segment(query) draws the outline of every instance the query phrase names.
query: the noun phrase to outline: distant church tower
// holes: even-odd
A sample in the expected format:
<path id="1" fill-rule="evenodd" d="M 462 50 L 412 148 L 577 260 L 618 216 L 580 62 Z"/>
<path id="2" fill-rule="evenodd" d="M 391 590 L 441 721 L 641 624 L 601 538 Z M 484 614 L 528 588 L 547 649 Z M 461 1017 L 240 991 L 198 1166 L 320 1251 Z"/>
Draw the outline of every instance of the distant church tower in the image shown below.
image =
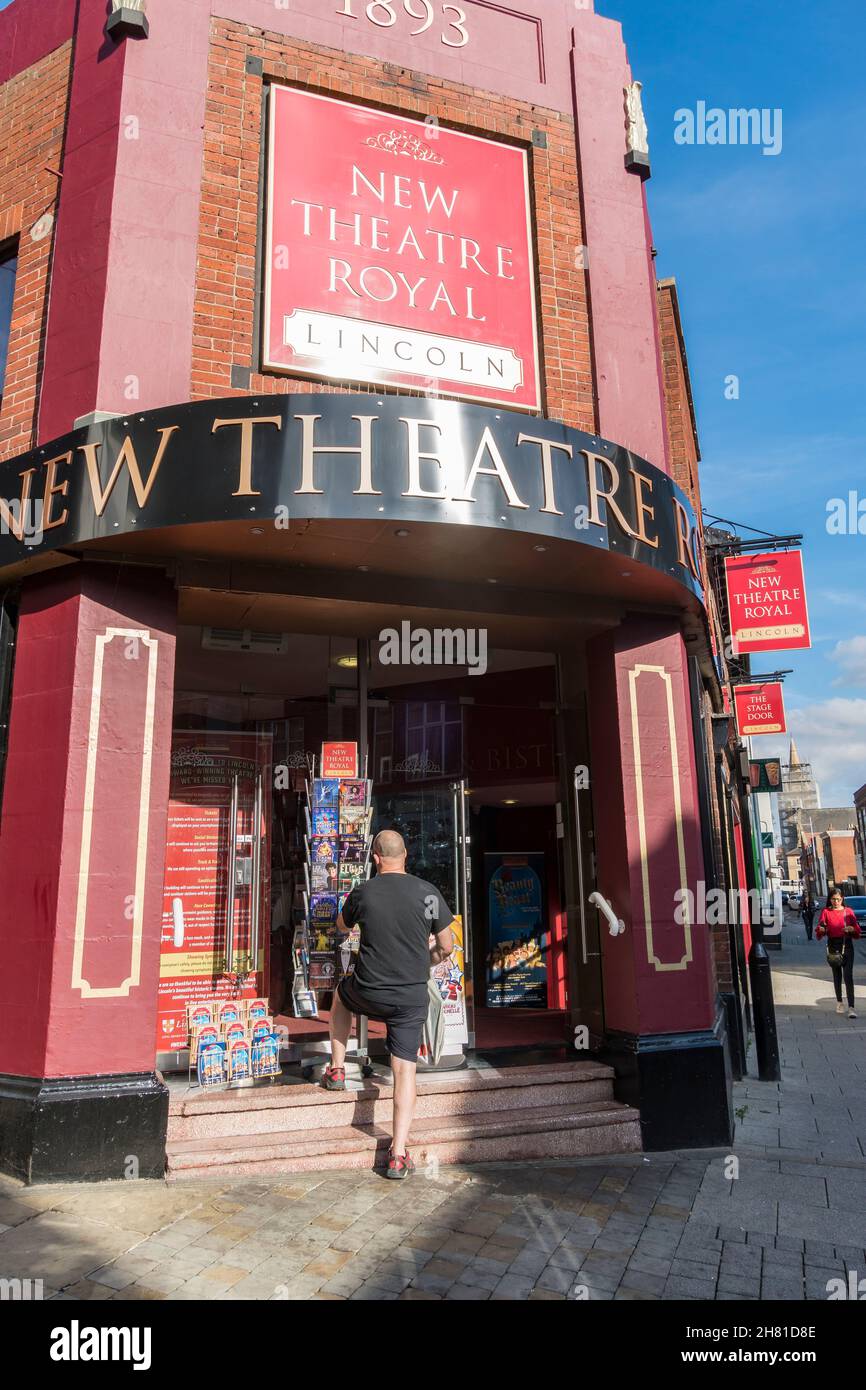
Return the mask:
<path id="1" fill-rule="evenodd" d="M 793 738 L 791 738 L 788 763 L 782 765 L 782 790 L 778 796 L 778 807 L 781 826 L 783 850 L 787 852 L 796 850 L 799 842 L 798 821 L 801 812 L 820 807 L 820 792 L 812 774 L 811 765 L 801 761 Z"/>

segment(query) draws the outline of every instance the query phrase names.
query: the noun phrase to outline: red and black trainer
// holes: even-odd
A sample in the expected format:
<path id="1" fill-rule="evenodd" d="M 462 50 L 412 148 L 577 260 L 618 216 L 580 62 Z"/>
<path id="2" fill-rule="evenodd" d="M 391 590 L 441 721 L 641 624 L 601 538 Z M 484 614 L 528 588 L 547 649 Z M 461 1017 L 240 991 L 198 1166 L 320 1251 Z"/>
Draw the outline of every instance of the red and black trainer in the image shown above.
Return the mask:
<path id="1" fill-rule="evenodd" d="M 345 1068 L 327 1065 L 323 1073 L 321 1081 L 322 1086 L 327 1090 L 332 1091 L 342 1091 L 346 1089 Z"/>
<path id="2" fill-rule="evenodd" d="M 401 1180 L 408 1178 L 415 1170 L 415 1164 L 407 1150 L 403 1155 L 395 1155 L 392 1150 L 389 1155 L 386 1175 L 388 1179 Z"/>

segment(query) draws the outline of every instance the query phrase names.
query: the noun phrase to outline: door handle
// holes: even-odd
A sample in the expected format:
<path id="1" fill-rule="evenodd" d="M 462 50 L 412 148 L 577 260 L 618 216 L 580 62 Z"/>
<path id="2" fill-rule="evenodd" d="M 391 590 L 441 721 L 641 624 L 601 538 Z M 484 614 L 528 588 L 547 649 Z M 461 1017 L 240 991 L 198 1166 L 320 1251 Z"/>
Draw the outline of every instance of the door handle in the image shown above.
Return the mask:
<path id="1" fill-rule="evenodd" d="M 263 776 L 259 768 L 256 779 L 253 815 L 254 819 L 253 830 L 252 860 L 250 969 L 256 972 L 259 953 L 260 933 L 262 828 L 263 802 Z"/>
<path id="2" fill-rule="evenodd" d="M 226 943 L 225 966 L 226 973 L 231 973 L 234 965 L 234 923 L 236 892 L 236 873 L 238 794 L 238 773 L 233 776 L 230 802 L 228 832 L 229 838 L 229 851 L 227 897 Z"/>
<path id="3" fill-rule="evenodd" d="M 173 930 L 173 944 L 175 948 L 183 947 L 185 931 L 185 926 L 182 899 L 175 897 L 172 902 Z"/>
<path id="4" fill-rule="evenodd" d="M 624 921 L 616 916 L 609 902 L 597 891 L 590 894 L 588 899 L 605 917 L 608 921 L 611 935 L 615 937 L 624 933 L 626 929 Z"/>

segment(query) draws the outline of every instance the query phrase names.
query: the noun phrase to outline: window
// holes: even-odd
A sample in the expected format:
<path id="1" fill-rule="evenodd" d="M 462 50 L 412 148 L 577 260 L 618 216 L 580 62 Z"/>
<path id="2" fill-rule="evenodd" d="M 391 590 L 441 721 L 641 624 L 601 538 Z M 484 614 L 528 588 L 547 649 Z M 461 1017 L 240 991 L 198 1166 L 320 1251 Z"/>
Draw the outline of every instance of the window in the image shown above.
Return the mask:
<path id="1" fill-rule="evenodd" d="M 0 399 L 2 399 L 6 370 L 10 329 L 17 268 L 17 248 L 8 246 L 0 249 Z"/>

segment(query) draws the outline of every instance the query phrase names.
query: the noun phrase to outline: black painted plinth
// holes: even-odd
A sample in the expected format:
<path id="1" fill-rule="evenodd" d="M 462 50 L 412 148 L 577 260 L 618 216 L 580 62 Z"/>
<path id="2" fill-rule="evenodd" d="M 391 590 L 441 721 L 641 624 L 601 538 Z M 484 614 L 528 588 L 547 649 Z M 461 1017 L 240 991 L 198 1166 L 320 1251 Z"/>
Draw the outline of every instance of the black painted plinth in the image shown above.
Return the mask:
<path id="1" fill-rule="evenodd" d="M 638 174 L 643 181 L 647 180 L 651 175 L 651 167 L 648 153 L 632 150 L 627 153 L 625 157 L 625 166 L 628 171 Z"/>
<path id="2" fill-rule="evenodd" d="M 141 10 L 124 6 L 111 13 L 106 22 L 105 31 L 116 42 L 125 37 L 138 38 L 147 38 L 149 34 L 149 26 L 146 14 Z"/>
<path id="3" fill-rule="evenodd" d="M 640 1110 L 643 1147 L 647 1151 L 724 1146 L 731 1143 L 733 1135 L 732 1081 L 724 1010 L 720 1007 L 714 1028 L 698 1032 L 636 1036 L 619 1032 L 608 1032 L 600 1060 L 608 1062 L 616 1071 L 615 1098 Z"/>
<path id="4" fill-rule="evenodd" d="M 0 1074 L 0 1171 L 32 1184 L 62 1181 L 107 1181 L 133 1177 L 154 1179 L 164 1177 L 169 1094 L 159 1074 L 152 1073 L 63 1078 L 32 1078 Z"/>

